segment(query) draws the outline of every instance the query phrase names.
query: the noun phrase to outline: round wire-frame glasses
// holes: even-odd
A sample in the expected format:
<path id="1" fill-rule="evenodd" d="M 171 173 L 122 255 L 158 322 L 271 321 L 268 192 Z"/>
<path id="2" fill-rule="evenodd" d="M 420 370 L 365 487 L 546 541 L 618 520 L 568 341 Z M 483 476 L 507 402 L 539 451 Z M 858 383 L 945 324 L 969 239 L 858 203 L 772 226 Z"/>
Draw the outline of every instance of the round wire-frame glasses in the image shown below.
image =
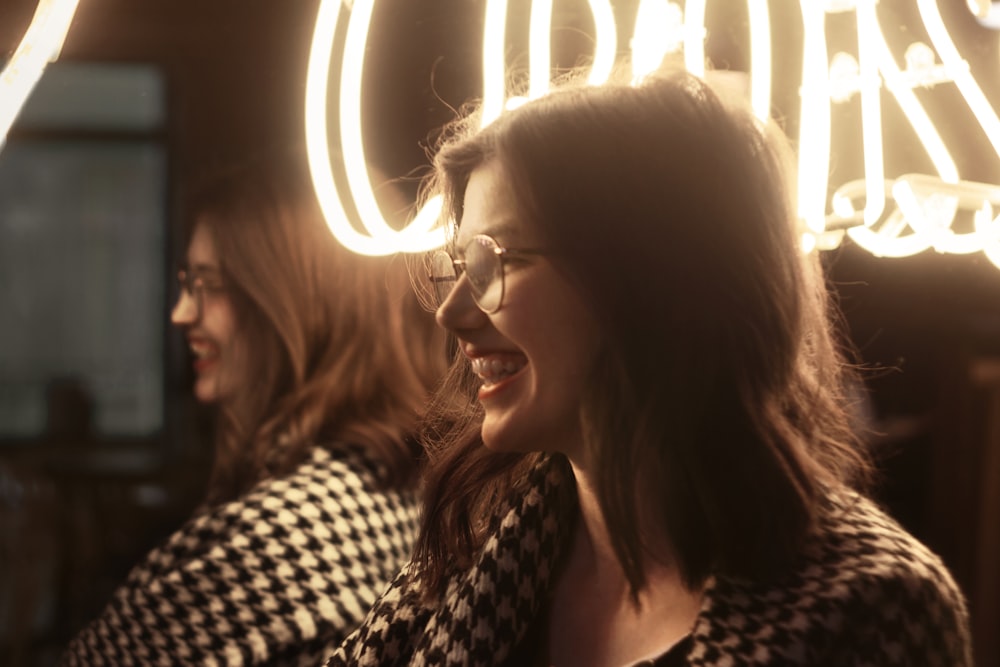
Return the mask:
<path id="1" fill-rule="evenodd" d="M 223 286 L 220 280 L 212 280 L 196 269 L 192 270 L 182 267 L 177 271 L 177 278 L 181 292 L 187 294 L 193 299 L 196 308 L 195 319 L 200 319 L 203 313 L 205 296 L 206 292 L 217 292 L 222 290 Z"/>
<path id="2" fill-rule="evenodd" d="M 478 307 L 486 313 L 495 313 L 500 309 L 505 291 L 504 286 L 505 263 L 508 259 L 523 256 L 534 256 L 547 254 L 544 250 L 525 248 L 507 248 L 500 246 L 496 240 L 487 235 L 478 235 L 473 237 L 463 249 L 461 259 L 454 258 L 447 250 L 438 250 L 430 256 L 430 278 L 438 307 L 445 301 L 454 288 L 461 274 L 465 273 L 468 279 L 472 296 Z"/>

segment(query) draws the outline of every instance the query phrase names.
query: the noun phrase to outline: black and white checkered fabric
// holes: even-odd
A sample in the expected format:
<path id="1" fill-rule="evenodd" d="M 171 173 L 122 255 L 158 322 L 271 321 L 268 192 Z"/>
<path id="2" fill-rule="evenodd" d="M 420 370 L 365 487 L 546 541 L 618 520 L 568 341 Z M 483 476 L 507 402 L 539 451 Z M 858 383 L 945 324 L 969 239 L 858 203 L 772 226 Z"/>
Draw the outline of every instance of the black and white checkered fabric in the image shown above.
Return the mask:
<path id="1" fill-rule="evenodd" d="M 972 665 L 967 612 L 963 598 L 941 561 L 866 498 L 844 491 L 828 496 L 829 512 L 821 522 L 796 571 L 774 585 L 749 584 L 720 576 L 709 581 L 686 659 L 691 666 L 916 666 L 967 667 Z M 566 543 L 565 527 L 576 508 L 568 469 L 562 459 L 550 458 L 531 473 L 529 491 L 512 498 L 473 570 L 456 573 L 442 602 L 429 608 L 422 601 L 408 565 L 374 607 L 360 628 L 348 638 L 327 664 L 331 667 L 346 665 L 436 665 L 456 666 L 504 665 L 537 616 L 562 546 Z"/>
<path id="2" fill-rule="evenodd" d="M 317 447 L 295 471 L 283 478 L 263 481 L 244 497 L 191 520 L 135 568 L 102 613 L 73 640 L 62 658 L 63 665 L 280 665 L 317 664 L 356 627 L 391 578 L 409 558 L 418 523 L 416 494 L 380 490 L 376 466 L 359 448 L 341 447 L 329 449 Z"/>

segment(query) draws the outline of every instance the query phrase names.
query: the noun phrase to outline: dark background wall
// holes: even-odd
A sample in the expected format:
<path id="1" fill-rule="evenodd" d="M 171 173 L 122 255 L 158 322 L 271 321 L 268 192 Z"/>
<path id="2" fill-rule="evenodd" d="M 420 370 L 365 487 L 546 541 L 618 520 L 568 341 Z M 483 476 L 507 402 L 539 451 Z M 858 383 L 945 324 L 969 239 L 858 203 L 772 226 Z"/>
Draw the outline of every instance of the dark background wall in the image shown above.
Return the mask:
<path id="1" fill-rule="evenodd" d="M 879 497 L 904 524 L 945 558 L 971 601 L 980 665 L 1000 664 L 1000 647 L 994 631 L 1000 624 L 1000 350 L 1000 271 L 979 254 L 961 257 L 928 253 L 908 259 L 877 259 L 849 245 L 824 256 L 845 315 L 845 328 L 868 368 L 869 415 L 884 474 Z M 210 416 L 192 404 L 189 394 L 190 374 L 181 339 L 169 329 L 164 308 L 164 429 L 149 436 L 88 441 L 87 446 L 44 438 L 0 442 L 0 567 L 0 664 L 46 664 L 75 629 L 99 608 L 132 564 L 187 516 L 198 500 L 208 460 Z M 167 152 L 165 267 L 179 258 L 185 198 L 202 174 L 218 165 L 303 141 L 304 79 L 318 0 L 82 0 L 62 54 L 63 61 L 144 63 L 158 67 L 166 83 L 167 117 L 161 136 Z M 387 174 L 400 177 L 419 173 L 435 128 L 480 87 L 479 40 L 483 0 L 380 0 L 376 5 L 366 69 L 365 138 L 370 157 Z M 721 66 L 745 65 L 745 12 L 740 3 L 709 3 L 709 55 Z M 1000 109 L 997 39 L 977 27 L 960 0 L 942 0 L 943 11 L 955 35 L 967 35 L 970 62 L 995 76 L 986 85 L 994 107 Z M 797 2 L 773 2 L 776 40 L 788 51 L 776 60 L 776 75 L 798 70 Z M 34 12 L 33 0 L 2 0 L 0 7 L 0 55 L 12 51 Z M 555 3 L 561 21 L 579 27 L 557 35 L 556 62 L 584 45 L 588 22 L 583 1 Z M 963 145 L 982 156 L 982 142 L 965 135 L 966 124 L 944 122 L 941 129 L 959 156 Z M 880 11 L 898 11 L 900 33 L 916 32 L 914 1 L 883 0 Z M 793 108 L 799 82 L 792 76 L 776 88 L 776 100 Z M 997 164 L 973 165 L 982 180 L 997 175 Z M 176 290 L 165 275 L 163 303 L 171 304 Z M 788 111 L 788 129 L 794 133 L 794 116 Z M 414 180 L 401 185 L 413 193 Z"/>

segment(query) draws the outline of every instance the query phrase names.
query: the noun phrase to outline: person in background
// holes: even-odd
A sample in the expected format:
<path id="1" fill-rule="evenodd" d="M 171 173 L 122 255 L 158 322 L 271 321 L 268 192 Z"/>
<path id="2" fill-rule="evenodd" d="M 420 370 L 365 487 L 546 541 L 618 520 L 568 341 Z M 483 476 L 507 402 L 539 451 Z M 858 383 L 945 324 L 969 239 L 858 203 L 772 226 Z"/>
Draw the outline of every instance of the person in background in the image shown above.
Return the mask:
<path id="1" fill-rule="evenodd" d="M 459 343 L 453 371 L 428 416 L 425 508 L 415 555 L 328 665 L 783 665 L 972 665 L 965 600 L 942 562 L 864 495 L 872 467 L 852 432 L 845 382 L 850 371 L 836 338 L 818 258 L 803 253 L 787 171 L 788 151 L 774 124 L 759 124 L 740 98 L 684 72 L 663 70 L 639 83 L 566 84 L 482 126 L 474 115 L 452 127 L 435 158 L 436 176 L 425 192 L 444 195 L 444 220 L 455 232 L 448 248 L 428 257 L 430 278 L 439 298 L 437 320 Z"/>
<path id="2" fill-rule="evenodd" d="M 293 665 L 314 662 L 325 647 L 335 647 L 359 622 L 388 581 L 409 558 L 418 527 L 416 428 L 428 395 L 446 365 L 444 338 L 413 292 L 405 264 L 400 258 L 362 257 L 340 246 L 324 223 L 300 157 L 246 166 L 217 176 L 192 202 L 193 221 L 172 322 L 184 333 L 193 359 L 195 398 L 217 410 L 214 456 L 205 503 L 194 517 L 137 565 L 100 615 L 74 638 L 63 656 L 63 664 Z"/>

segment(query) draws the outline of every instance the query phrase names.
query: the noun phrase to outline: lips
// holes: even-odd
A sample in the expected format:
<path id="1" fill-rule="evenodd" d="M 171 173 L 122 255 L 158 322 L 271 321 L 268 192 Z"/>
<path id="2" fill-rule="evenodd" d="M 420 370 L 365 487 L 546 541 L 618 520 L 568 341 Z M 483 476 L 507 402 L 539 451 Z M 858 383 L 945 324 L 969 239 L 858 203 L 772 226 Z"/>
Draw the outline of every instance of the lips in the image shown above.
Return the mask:
<path id="1" fill-rule="evenodd" d="M 193 366 L 195 370 L 200 372 L 206 370 L 219 360 L 219 349 L 218 345 L 208 339 L 196 337 L 189 337 L 188 340 L 190 350 L 194 358 Z"/>
<path id="2" fill-rule="evenodd" d="M 488 388 L 515 374 L 527 365 L 527 359 L 521 354 L 492 354 L 470 358 L 472 371 L 484 382 L 484 387 Z"/>

